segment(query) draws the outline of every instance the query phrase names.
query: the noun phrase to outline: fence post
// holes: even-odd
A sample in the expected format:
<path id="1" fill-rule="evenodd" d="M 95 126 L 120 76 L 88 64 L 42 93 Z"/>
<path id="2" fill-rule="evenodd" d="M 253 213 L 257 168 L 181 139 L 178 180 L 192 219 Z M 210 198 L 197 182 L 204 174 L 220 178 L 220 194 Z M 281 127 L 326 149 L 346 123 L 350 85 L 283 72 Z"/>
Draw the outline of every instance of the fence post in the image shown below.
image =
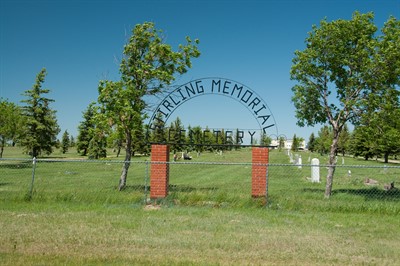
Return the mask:
<path id="1" fill-rule="evenodd" d="M 150 198 L 153 199 L 163 198 L 167 197 L 168 193 L 169 179 L 169 145 L 152 145 L 151 150 L 151 168 L 150 173 L 151 171 L 150 180 Z"/>
<path id="2" fill-rule="evenodd" d="M 148 187 L 149 183 L 148 185 L 149 175 L 149 165 L 148 161 L 145 161 L 145 166 L 146 164 L 145 170 L 144 191 L 144 202 L 146 205 L 147 201 Z"/>
<path id="3" fill-rule="evenodd" d="M 269 157 L 269 147 L 253 147 L 252 150 L 252 197 L 262 197 L 266 196 L 268 171 L 267 172 L 268 167 Z"/>
<path id="4" fill-rule="evenodd" d="M 33 166 L 32 171 L 32 179 L 30 188 L 29 193 L 29 199 L 32 199 L 33 193 L 33 189 L 35 177 L 36 160 L 36 157 L 33 157 L 32 162 Z"/>

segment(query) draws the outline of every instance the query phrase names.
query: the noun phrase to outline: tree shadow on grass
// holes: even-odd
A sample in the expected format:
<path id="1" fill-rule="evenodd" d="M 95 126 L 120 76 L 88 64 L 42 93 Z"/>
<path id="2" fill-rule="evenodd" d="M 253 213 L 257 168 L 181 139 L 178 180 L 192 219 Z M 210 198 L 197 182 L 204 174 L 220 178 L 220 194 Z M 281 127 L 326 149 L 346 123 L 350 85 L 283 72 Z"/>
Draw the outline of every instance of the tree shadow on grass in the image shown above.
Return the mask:
<path id="1" fill-rule="evenodd" d="M 137 191 L 141 192 L 144 192 L 146 188 L 146 186 L 142 185 L 129 185 L 125 186 L 121 191 L 124 192 L 139 192 Z M 147 187 L 148 192 L 150 188 L 149 186 L 148 186 Z M 118 187 L 116 186 L 117 187 L 113 187 L 117 190 L 118 190 Z"/>
<path id="2" fill-rule="evenodd" d="M 376 200 L 395 201 L 400 201 L 400 190 L 396 188 L 391 189 L 386 191 L 387 190 L 380 189 L 376 187 L 372 188 L 352 189 L 338 189 L 333 191 L 334 194 L 344 193 L 349 194 L 362 196 L 367 200 Z"/>
<path id="3" fill-rule="evenodd" d="M 348 189 L 334 189 L 332 192 L 332 196 L 338 195 L 341 194 L 349 194 L 353 195 L 362 196 L 367 200 L 373 200 L 396 201 L 400 201 L 400 189 L 396 188 L 391 189 L 386 191 L 377 187 L 376 187 L 371 188 Z M 322 194 L 326 191 L 323 189 L 306 188 L 302 190 L 305 192 L 319 193 L 323 193 Z"/>
<path id="4" fill-rule="evenodd" d="M 169 191 L 174 192 L 185 192 L 202 191 L 208 191 L 212 192 L 218 190 L 218 188 L 216 187 L 195 187 L 184 185 L 176 185 L 170 184 L 169 187 Z"/>
<path id="5" fill-rule="evenodd" d="M 218 190 L 218 188 L 216 187 L 195 187 L 183 185 L 176 185 L 170 184 L 168 190 L 169 188 L 169 192 L 184 192 L 203 191 L 208 191 L 212 192 Z M 138 185 L 128 185 L 121 191 L 126 192 L 130 192 L 137 191 L 141 192 L 146 191 L 144 190 L 150 191 L 151 187 L 150 186 Z M 115 189 L 119 189 L 116 186 Z"/>

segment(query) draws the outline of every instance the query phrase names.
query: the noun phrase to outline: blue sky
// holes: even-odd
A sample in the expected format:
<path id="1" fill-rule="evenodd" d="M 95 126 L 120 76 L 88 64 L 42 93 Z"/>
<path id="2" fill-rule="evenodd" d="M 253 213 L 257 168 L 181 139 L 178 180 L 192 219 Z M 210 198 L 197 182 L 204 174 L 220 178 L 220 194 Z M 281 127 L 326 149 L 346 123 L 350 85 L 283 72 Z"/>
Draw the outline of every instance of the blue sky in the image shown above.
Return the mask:
<path id="1" fill-rule="evenodd" d="M 267 104 L 275 118 L 278 132 L 290 138 L 295 134 L 308 140 L 311 132 L 317 133 L 321 126 L 301 128 L 296 125 L 295 112 L 291 99 L 291 88 L 295 83 L 291 81 L 289 73 L 295 51 L 304 49 L 305 39 L 313 24 L 317 25 L 325 17 L 329 20 L 350 19 L 353 12 L 357 10 L 363 13 L 371 11 L 375 14 L 375 23 L 380 29 L 390 14 L 400 19 L 400 0 L 374 0 L 302 1 L 292 0 L 274 1 L 248 0 L 228 1 L 220 0 L 208 1 L 152 0 L 146 1 L 102 0 L 98 1 L 82 0 L 57 1 L 43 0 L 36 1 L 0 0 L 0 97 L 19 104 L 23 98 L 22 93 L 33 86 L 37 74 L 44 66 L 48 73 L 44 86 L 52 91 L 47 97 L 55 100 L 51 107 L 57 111 L 57 119 L 62 131 L 66 130 L 76 137 L 78 124 L 82 119 L 82 113 L 91 101 L 96 101 L 98 94 L 97 88 L 100 79 L 119 80 L 118 67 L 124 45 L 135 25 L 148 21 L 154 22 L 157 28 L 164 31 L 167 43 L 176 48 L 187 36 L 200 39 L 199 49 L 203 55 L 193 61 L 193 68 L 177 79 L 174 85 L 180 85 L 192 80 L 210 77 L 221 77 L 239 82 L 257 92 Z M 259 126 L 249 111 L 239 103 L 226 97 L 204 96 L 188 101 L 174 112 L 185 124 L 215 127 L 249 129 Z"/>

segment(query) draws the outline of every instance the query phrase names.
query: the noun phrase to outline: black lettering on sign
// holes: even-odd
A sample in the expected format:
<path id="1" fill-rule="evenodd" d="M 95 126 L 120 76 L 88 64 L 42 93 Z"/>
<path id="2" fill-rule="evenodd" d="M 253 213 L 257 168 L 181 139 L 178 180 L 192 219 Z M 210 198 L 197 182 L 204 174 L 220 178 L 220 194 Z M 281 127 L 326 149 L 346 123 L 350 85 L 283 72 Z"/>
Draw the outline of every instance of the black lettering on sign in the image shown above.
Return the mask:
<path id="1" fill-rule="evenodd" d="M 241 93 L 243 88 L 243 86 L 240 86 L 240 87 L 236 84 L 235 84 L 231 94 L 232 97 L 236 90 L 237 94 L 236 98 L 240 98 Z"/>
<path id="2" fill-rule="evenodd" d="M 173 106 L 171 104 L 168 100 L 164 100 L 163 105 L 170 113 L 171 111 L 172 109 L 173 111 Z"/>
<path id="3" fill-rule="evenodd" d="M 252 146 L 254 142 L 253 141 L 253 137 L 256 132 L 255 131 L 253 132 L 248 131 L 248 132 L 251 137 L 251 141 L 250 142 Z"/>
<path id="4" fill-rule="evenodd" d="M 242 97 L 241 96 L 241 101 L 244 101 L 242 102 L 247 103 L 253 94 L 251 91 L 247 90 L 246 91 Z"/>
<path id="5" fill-rule="evenodd" d="M 244 131 L 238 130 L 237 133 L 237 139 L 236 143 L 239 144 L 239 143 L 243 143 L 244 133 Z"/>
<path id="6" fill-rule="evenodd" d="M 195 89 L 194 89 L 192 84 L 190 83 L 189 82 L 190 88 L 189 86 L 185 86 L 186 92 L 189 98 L 193 95 L 197 94 L 195 93 Z M 192 93 L 192 95 L 189 94 Z"/>
<path id="7" fill-rule="evenodd" d="M 202 83 L 202 81 L 200 80 L 195 82 L 197 91 L 199 93 L 204 93 L 204 87 L 202 85 L 198 85 Z"/>
<path id="8" fill-rule="evenodd" d="M 220 92 L 220 88 L 221 80 L 215 81 L 216 80 L 212 80 L 212 83 L 211 92 L 214 92 L 214 85 L 217 86 L 218 84 L 218 91 L 216 92 Z"/>
<path id="9" fill-rule="evenodd" d="M 225 94 L 229 94 L 229 90 L 228 92 L 229 89 L 229 86 L 228 85 L 232 82 L 228 81 L 226 81 L 224 82 L 223 93 Z"/>
<path id="10" fill-rule="evenodd" d="M 224 144 L 228 143 L 229 144 L 233 144 L 233 141 L 232 136 L 233 132 L 229 130 L 228 130 L 226 131 L 225 132 L 225 142 Z"/>
<path id="11" fill-rule="evenodd" d="M 187 99 L 183 94 L 181 90 L 181 88 L 178 88 L 177 90 L 182 98 L 183 101 Z"/>
<path id="12" fill-rule="evenodd" d="M 257 93 L 244 85 L 231 80 L 219 78 L 205 78 L 191 81 L 178 87 L 170 92 L 158 105 L 149 121 L 149 127 L 152 131 L 156 127 L 164 127 L 171 116 L 178 107 L 189 100 L 198 96 L 211 94 L 216 95 L 227 96 L 240 103 L 248 109 L 256 120 L 261 129 L 264 134 L 268 135 L 275 134 L 279 136 L 274 118 L 267 105 Z M 244 131 L 238 129 L 234 137 L 231 130 L 225 131 L 215 131 L 211 134 L 209 130 L 197 133 L 196 142 L 203 141 L 213 142 L 214 138 L 221 143 L 221 139 L 225 143 L 233 142 L 232 138 L 235 138 L 235 143 L 240 144 L 248 140 L 244 136 Z M 246 130 L 250 136 L 251 142 L 255 141 L 255 132 Z M 193 142 L 195 135 L 190 129 L 188 141 Z M 231 128 L 240 128 L 240 125 L 232 125 Z M 180 135 L 184 132 L 175 132 L 174 135 Z M 203 108 L 209 108 L 207 101 Z M 169 132 L 168 138 L 171 138 L 173 132 Z M 221 104 L 222 108 L 225 106 Z"/>

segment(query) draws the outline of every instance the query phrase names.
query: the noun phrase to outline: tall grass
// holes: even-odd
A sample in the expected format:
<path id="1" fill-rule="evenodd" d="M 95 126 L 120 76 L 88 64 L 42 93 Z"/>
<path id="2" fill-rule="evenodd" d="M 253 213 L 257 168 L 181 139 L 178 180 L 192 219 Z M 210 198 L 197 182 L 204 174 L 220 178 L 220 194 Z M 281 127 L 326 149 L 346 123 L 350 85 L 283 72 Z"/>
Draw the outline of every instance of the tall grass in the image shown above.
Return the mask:
<path id="1" fill-rule="evenodd" d="M 387 165 L 374 161 L 367 162 L 349 157 L 345 157 L 346 165 L 339 163 L 335 173 L 333 195 L 329 200 L 324 199 L 325 177 L 328 171 L 323 163 L 326 158 L 320 157 L 321 165 L 320 169 L 321 183 L 311 183 L 309 179 L 311 172 L 308 160 L 319 155 L 301 152 L 305 164 L 301 167 L 289 163 L 289 158 L 285 152 L 271 151 L 268 172 L 268 198 L 251 199 L 251 149 L 243 149 L 221 153 L 204 153 L 193 158 L 191 162 L 181 161 L 170 163 L 170 179 L 169 196 L 161 202 L 170 205 L 228 207 L 265 207 L 273 209 L 298 210 L 306 211 L 310 210 L 352 212 L 364 212 L 400 214 L 400 192 L 397 188 L 386 192 L 383 187 L 385 183 L 393 182 L 400 185 L 400 167 L 393 165 Z M 105 160 L 90 161 L 86 160 L 67 160 L 56 158 L 39 159 L 36 166 L 33 192 L 31 200 L 45 202 L 72 202 L 88 204 L 142 204 L 148 201 L 149 191 L 149 173 L 151 166 L 150 157 L 136 157 L 130 167 L 126 190 L 118 193 L 117 186 L 122 164 L 116 157 L 110 157 Z M 0 202 L 26 200 L 32 176 L 32 164 L 28 159 L 0 161 L 0 176 Z M 365 178 L 372 178 L 379 183 L 374 186 L 364 185 Z"/>
<path id="2" fill-rule="evenodd" d="M 251 199 L 251 150 L 245 149 L 221 154 L 205 153 L 194 157 L 191 164 L 180 162 L 170 165 L 170 195 L 162 202 L 154 202 L 150 205 L 144 205 L 148 186 L 149 157 L 136 157 L 129 172 L 127 189 L 121 192 L 117 190 L 118 179 L 122 165 L 115 156 L 99 161 L 76 161 L 79 157 L 74 154 L 66 155 L 75 161 L 58 161 L 66 158 L 56 156 L 56 161 L 38 161 L 33 196 L 29 202 L 24 197 L 31 183 L 32 164 L 27 156 L 21 160 L 0 161 L 0 263 L 4 265 L 353 265 L 397 265 L 400 260 L 400 236 L 397 232 L 400 226 L 399 199 L 398 190 L 384 191 L 383 183 L 393 180 L 399 182 L 399 168 L 374 168 L 385 165 L 375 161 L 367 162 L 353 158 L 345 157 L 345 165 L 337 168 L 334 181 L 334 193 L 330 199 L 324 199 L 326 168 L 321 167 L 321 183 L 312 183 L 306 178 L 310 176 L 310 167 L 290 165 L 288 156 L 283 152 L 271 151 L 270 158 L 267 205 L 263 199 Z M 364 181 L 367 176 L 378 181 L 377 186 L 365 186 Z M 304 163 L 317 154 L 301 153 Z M 206 165 L 200 162 L 214 162 Z"/>

